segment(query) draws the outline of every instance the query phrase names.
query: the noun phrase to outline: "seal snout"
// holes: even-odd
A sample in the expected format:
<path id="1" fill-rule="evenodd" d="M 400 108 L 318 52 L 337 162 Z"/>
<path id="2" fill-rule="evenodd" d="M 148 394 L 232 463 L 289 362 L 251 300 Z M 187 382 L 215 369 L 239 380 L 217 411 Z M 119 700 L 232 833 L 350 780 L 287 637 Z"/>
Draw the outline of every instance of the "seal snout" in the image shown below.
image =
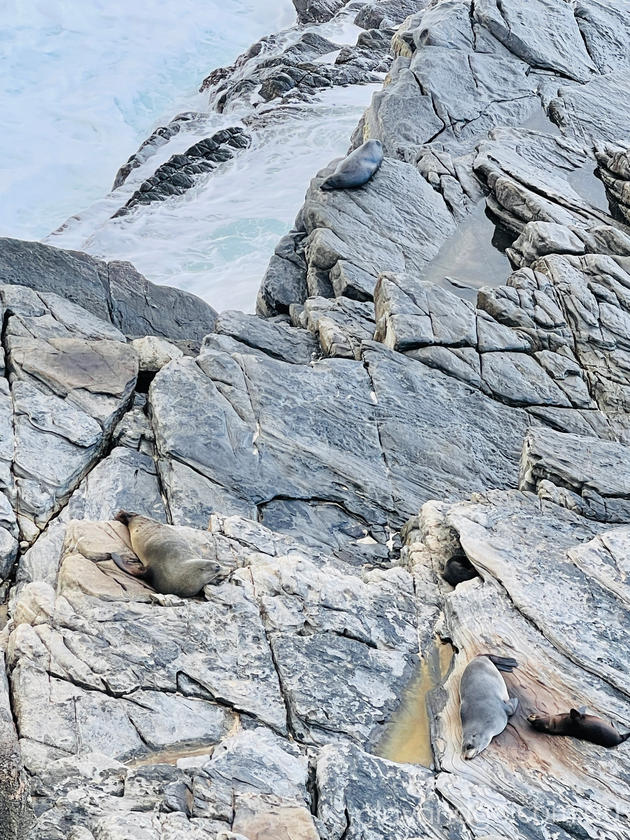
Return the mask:
<path id="1" fill-rule="evenodd" d="M 133 517 L 137 515 L 137 514 L 129 512 L 123 510 L 119 510 L 113 517 L 115 521 L 118 521 L 125 525 L 128 525 L 130 521 Z"/>

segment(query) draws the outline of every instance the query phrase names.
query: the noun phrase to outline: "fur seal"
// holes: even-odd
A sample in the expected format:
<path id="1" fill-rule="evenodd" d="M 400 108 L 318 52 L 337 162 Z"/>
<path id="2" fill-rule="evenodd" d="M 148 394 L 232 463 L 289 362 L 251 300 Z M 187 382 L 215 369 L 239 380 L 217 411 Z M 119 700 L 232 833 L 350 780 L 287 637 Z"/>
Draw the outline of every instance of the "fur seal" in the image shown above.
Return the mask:
<path id="1" fill-rule="evenodd" d="M 455 587 L 460 583 L 477 577 L 478 573 L 472 564 L 465 555 L 457 555 L 450 558 L 445 564 L 442 572 L 442 576 L 451 586 Z"/>
<path id="2" fill-rule="evenodd" d="M 334 172 L 324 180 L 320 186 L 324 190 L 344 189 L 360 187 L 369 181 L 380 167 L 384 157 L 381 141 L 371 139 L 364 143 L 342 160 L 337 166 Z"/>
<path id="3" fill-rule="evenodd" d="M 462 675 L 460 686 L 460 713 L 462 725 L 462 751 L 465 759 L 472 759 L 486 748 L 494 737 L 504 730 L 510 716 L 514 714 L 518 706 L 518 699 L 509 697 L 506 685 L 499 670 L 511 671 L 519 664 L 512 658 L 489 655 L 479 655 L 467 665 Z"/>
<path id="4" fill-rule="evenodd" d="M 138 559 L 112 554 L 112 559 L 121 570 L 133 576 L 143 578 L 159 593 L 187 597 L 197 595 L 204 586 L 216 582 L 221 574 L 221 567 L 216 561 L 194 556 L 194 551 L 186 539 L 176 533 L 171 527 L 141 515 L 119 511 L 114 518 L 127 526 L 130 535 L 131 545 Z"/>
<path id="5" fill-rule="evenodd" d="M 630 736 L 630 731 L 624 734 L 620 733 L 615 726 L 598 717 L 586 714 L 586 706 L 579 709 L 572 708 L 568 713 L 561 713 L 554 715 L 539 715 L 533 714 L 528 717 L 529 724 L 536 730 L 547 734 L 571 736 L 578 739 L 585 740 L 603 747 L 614 747 L 626 741 Z"/>

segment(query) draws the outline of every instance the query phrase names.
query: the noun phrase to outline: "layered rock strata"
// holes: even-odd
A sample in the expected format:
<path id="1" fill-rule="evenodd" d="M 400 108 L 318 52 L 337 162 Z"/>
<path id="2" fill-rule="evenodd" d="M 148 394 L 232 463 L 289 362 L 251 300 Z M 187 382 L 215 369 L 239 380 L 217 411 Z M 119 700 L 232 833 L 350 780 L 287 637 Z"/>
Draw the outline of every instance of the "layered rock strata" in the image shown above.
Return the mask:
<path id="1" fill-rule="evenodd" d="M 629 728 L 628 645 L 630 251 L 625 223 L 628 134 L 624 119 L 630 42 L 624 5 L 604 2 L 444 0 L 417 4 L 391 41 L 396 58 L 353 140 L 378 137 L 388 156 L 373 180 L 357 191 L 320 191 L 330 166 L 314 177 L 294 229 L 278 246 L 260 290 L 258 316 L 227 311 L 214 320 L 195 356 L 125 330 L 114 320 L 103 285 L 103 311 L 78 306 L 58 260 L 82 258 L 32 246 L 42 264 L 19 285 L 19 263 L 2 288 L 6 369 L 1 462 L 4 590 L 9 619 L 3 633 L 9 697 L 0 707 L 8 749 L 0 757 L 0 784 L 13 837 L 178 840 L 377 840 L 381 838 L 620 840 L 629 834 L 628 751 L 535 733 L 526 716 L 581 706 Z M 198 555 L 218 560 L 223 578 L 195 600 L 163 596 L 119 571 L 110 556 L 128 548 L 128 532 L 113 516 L 124 508 L 174 526 Z M 505 731 L 473 762 L 461 759 L 458 680 L 471 657 L 489 651 L 516 657 L 520 667 L 505 679 L 521 706 Z M 508 245 L 505 271 L 480 279 L 499 226 Z M 440 575 L 450 558 L 467 558 L 477 575 L 453 589 Z M 392 3 L 366 5 L 358 14 L 387 21 Z M 441 268 L 452 254 L 463 256 L 453 276 Z M 179 338 L 147 327 L 143 335 Z"/>

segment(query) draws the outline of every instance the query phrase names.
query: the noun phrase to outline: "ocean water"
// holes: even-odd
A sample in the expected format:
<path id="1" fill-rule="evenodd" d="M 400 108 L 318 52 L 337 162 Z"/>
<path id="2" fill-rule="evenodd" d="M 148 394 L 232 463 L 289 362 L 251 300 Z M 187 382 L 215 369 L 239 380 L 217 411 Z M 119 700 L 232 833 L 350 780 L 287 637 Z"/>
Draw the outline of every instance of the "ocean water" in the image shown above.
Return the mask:
<path id="1" fill-rule="evenodd" d="M 222 126 L 238 124 L 244 114 L 219 115 L 209 110 L 208 95 L 197 93 L 201 80 L 215 67 L 226 65 L 262 35 L 293 27 L 295 15 L 291 0 L 180 0 L 178 4 L 116 0 L 4 0 L 3 16 L 8 23 L 0 33 L 0 106 L 4 118 L 0 141 L 0 234 L 29 239 L 41 239 L 59 247 L 76 248 L 110 259 L 128 259 L 153 282 L 168 283 L 197 293 L 218 309 L 237 308 L 252 311 L 258 286 L 277 240 L 291 225 L 313 173 L 346 150 L 352 132 L 374 89 L 372 85 L 328 90 L 306 108 L 294 109 L 255 136 L 252 148 L 204 179 L 185 195 L 114 220 L 109 218 L 143 179 L 151 175 L 157 165 Z M 183 132 L 134 173 L 125 187 L 109 194 L 116 171 L 154 129 L 184 110 L 208 111 L 208 123 L 196 132 Z M 359 30 L 346 20 L 321 32 L 338 43 L 354 43 Z"/>

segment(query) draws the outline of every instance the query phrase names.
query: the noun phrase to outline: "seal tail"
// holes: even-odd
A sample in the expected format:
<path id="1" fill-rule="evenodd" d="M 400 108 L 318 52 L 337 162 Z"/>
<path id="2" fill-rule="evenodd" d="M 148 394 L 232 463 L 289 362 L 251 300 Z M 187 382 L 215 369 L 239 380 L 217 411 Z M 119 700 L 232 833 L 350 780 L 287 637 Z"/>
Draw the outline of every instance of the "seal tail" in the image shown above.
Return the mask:
<path id="1" fill-rule="evenodd" d="M 619 735 L 621 739 L 620 743 L 622 743 L 626 741 L 630 738 L 630 731 L 627 732 Z"/>
<path id="2" fill-rule="evenodd" d="M 485 654 L 488 657 L 498 670 L 506 672 L 511 672 L 518 667 L 518 663 L 516 659 L 512 657 L 504 657 L 491 654 Z"/>

